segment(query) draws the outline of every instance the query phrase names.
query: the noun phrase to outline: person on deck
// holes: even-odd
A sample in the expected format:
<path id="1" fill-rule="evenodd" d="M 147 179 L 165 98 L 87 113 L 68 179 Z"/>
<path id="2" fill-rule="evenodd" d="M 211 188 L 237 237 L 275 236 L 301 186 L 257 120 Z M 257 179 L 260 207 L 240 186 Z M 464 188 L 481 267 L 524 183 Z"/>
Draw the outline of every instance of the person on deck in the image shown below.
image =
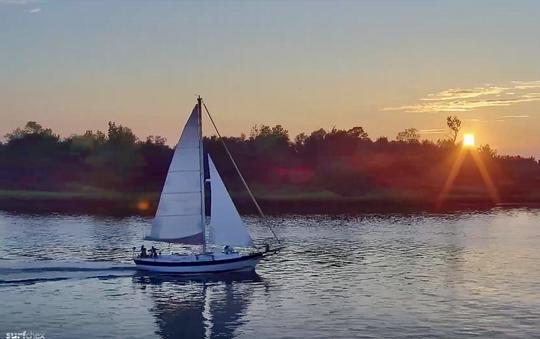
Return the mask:
<path id="1" fill-rule="evenodd" d="M 152 246 L 150 251 L 151 257 L 156 258 L 157 258 L 157 249 L 153 246 Z"/>
<path id="2" fill-rule="evenodd" d="M 141 258 L 145 258 L 147 255 L 147 251 L 144 245 L 141 245 L 141 251 L 140 256 Z"/>

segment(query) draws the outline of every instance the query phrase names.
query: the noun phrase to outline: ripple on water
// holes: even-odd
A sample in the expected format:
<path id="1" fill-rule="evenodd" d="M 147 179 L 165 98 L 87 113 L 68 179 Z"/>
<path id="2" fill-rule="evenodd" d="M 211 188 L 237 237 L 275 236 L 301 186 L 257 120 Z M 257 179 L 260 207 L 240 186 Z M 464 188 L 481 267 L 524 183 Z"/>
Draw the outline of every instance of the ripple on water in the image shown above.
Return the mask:
<path id="1" fill-rule="evenodd" d="M 413 337 L 538 337 L 540 312 L 539 282 L 540 214 L 533 210 L 495 210 L 490 212 L 442 215 L 371 215 L 338 217 L 324 216 L 282 216 L 262 220 L 252 217 L 245 218 L 255 240 L 263 241 L 271 237 L 264 224 L 272 224 L 285 241 L 285 250 L 259 263 L 257 274 L 220 276 L 216 278 L 164 276 L 137 274 L 130 263 L 131 248 L 138 245 L 149 218 L 107 218 L 87 216 L 43 216 L 0 214 L 0 250 L 4 255 L 0 264 L 0 294 L 3 306 L 0 316 L 0 331 L 30 330 L 47 332 L 50 337 L 66 338 L 81 337 L 138 338 L 160 336 L 166 338 L 190 337 L 288 338 Z"/>

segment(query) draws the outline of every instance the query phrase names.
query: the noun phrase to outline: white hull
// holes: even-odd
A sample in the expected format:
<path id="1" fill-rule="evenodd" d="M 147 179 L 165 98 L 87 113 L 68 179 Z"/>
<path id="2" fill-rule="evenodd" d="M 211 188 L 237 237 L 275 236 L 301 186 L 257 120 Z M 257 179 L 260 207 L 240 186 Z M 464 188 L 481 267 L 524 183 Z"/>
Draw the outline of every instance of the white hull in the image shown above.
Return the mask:
<path id="1" fill-rule="evenodd" d="M 165 255 L 154 258 L 138 258 L 134 259 L 137 269 L 156 272 L 193 274 L 206 273 L 231 272 L 234 271 L 253 271 L 259 260 L 263 257 L 260 253 L 248 255 L 239 255 L 238 253 L 226 254 L 218 253 L 220 254 L 198 255 Z"/>

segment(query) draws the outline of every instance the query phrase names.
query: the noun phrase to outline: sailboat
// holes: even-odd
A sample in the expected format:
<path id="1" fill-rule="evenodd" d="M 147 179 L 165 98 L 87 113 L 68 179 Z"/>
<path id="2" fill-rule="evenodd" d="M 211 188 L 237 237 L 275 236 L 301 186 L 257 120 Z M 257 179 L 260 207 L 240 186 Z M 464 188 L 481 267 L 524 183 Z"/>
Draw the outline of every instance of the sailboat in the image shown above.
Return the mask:
<path id="1" fill-rule="evenodd" d="M 186 123 L 174 152 L 160 197 L 159 203 L 150 231 L 143 239 L 147 240 L 177 244 L 200 245 L 201 251 L 194 254 L 182 254 L 176 253 L 162 254 L 153 249 L 148 255 L 141 246 L 141 253 L 133 258 L 137 268 L 142 270 L 173 273 L 206 273 L 236 271 L 253 271 L 259 261 L 263 256 L 276 253 L 280 247 L 271 250 L 269 245 L 265 244 L 263 249 L 256 248 L 209 154 L 208 157 L 209 178 L 205 179 L 203 142 L 202 133 L 202 114 L 203 106 L 240 178 L 261 216 L 265 216 L 259 206 L 222 138 L 206 106 L 200 96 Z M 206 225 L 205 204 L 205 184 L 210 181 L 210 223 Z M 270 228 L 275 238 L 281 243 L 274 231 Z"/>

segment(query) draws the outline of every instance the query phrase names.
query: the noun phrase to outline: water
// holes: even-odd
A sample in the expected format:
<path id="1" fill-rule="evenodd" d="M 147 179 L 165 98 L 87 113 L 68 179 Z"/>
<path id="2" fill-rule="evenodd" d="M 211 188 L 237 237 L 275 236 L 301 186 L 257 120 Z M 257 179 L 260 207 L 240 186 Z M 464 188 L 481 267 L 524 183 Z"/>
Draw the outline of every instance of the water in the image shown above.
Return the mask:
<path id="1" fill-rule="evenodd" d="M 286 250 L 259 263 L 256 274 L 229 274 L 211 278 L 138 274 L 130 263 L 131 247 L 137 246 L 149 219 L 135 217 L 119 219 L 87 216 L 37 215 L 18 215 L 0 212 L 0 334 L 27 331 L 42 333 L 47 338 L 204 338 L 256 338 L 447 337 L 540 337 L 540 211 L 516 209 L 442 215 L 369 215 L 342 217 L 318 216 L 294 216 L 274 217 L 267 220 L 286 241 Z M 255 239 L 263 242 L 270 234 L 258 218 L 245 218 Z"/>

